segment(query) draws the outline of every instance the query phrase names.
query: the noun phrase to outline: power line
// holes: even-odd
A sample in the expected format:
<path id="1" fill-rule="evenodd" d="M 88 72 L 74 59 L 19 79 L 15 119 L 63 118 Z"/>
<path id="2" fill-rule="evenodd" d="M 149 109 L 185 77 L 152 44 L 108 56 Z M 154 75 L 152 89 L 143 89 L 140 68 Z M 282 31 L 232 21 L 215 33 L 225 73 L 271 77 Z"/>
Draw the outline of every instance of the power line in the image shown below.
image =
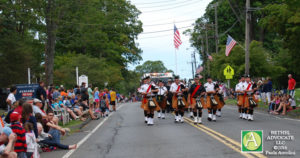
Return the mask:
<path id="1" fill-rule="evenodd" d="M 162 6 L 162 4 L 155 6 L 140 7 L 136 7 L 139 9 L 152 8 L 158 8 L 168 6 L 173 6 L 171 5 L 175 6 L 173 5 L 183 4 L 187 2 L 190 2 L 192 0 L 184 0 L 186 1 L 178 2 L 178 3 L 164 4 Z"/>
<path id="2" fill-rule="evenodd" d="M 160 9 L 145 11 L 141 13 L 149 13 L 163 11 L 169 10 L 181 7 L 185 6 L 190 5 L 201 2 L 203 0 L 199 1 L 198 0 L 194 2 L 193 0 L 192 3 L 190 3 L 183 5 L 176 6 L 168 8 Z"/>
<path id="3" fill-rule="evenodd" d="M 147 25 L 143 25 L 143 27 L 146 26 L 146 27 L 155 26 L 165 25 L 170 24 L 174 24 L 174 22 L 169 22 L 171 23 L 163 23 L 155 24 Z M 176 23 L 180 23 L 184 22 L 197 20 L 199 18 L 195 18 L 193 19 L 184 20 L 180 21 L 176 21 Z"/>
<path id="4" fill-rule="evenodd" d="M 171 31 L 175 29 L 166 29 L 168 30 L 164 30 L 149 32 L 144 32 L 140 34 L 147 34 L 158 33 L 162 32 Z M 189 25 L 191 26 L 187 26 L 178 28 L 176 29 L 180 29 L 187 28 L 192 26 L 194 25 Z"/>
<path id="5" fill-rule="evenodd" d="M 160 3 L 164 3 L 168 2 L 166 3 L 172 2 L 177 0 L 166 0 L 164 1 L 158 1 L 154 2 L 140 3 L 134 3 L 134 5 L 143 5 L 154 4 Z"/>

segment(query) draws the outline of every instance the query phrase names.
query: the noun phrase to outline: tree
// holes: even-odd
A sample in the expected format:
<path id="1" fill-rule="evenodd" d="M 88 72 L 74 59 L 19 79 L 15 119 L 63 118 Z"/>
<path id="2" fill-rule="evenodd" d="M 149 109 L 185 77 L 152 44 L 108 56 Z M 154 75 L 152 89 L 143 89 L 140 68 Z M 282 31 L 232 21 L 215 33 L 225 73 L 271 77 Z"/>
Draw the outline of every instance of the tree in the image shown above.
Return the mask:
<path id="1" fill-rule="evenodd" d="M 137 66 L 135 69 L 135 71 L 141 74 L 150 73 L 164 73 L 168 71 L 168 70 L 164 65 L 162 61 L 147 61 L 141 65 Z"/>

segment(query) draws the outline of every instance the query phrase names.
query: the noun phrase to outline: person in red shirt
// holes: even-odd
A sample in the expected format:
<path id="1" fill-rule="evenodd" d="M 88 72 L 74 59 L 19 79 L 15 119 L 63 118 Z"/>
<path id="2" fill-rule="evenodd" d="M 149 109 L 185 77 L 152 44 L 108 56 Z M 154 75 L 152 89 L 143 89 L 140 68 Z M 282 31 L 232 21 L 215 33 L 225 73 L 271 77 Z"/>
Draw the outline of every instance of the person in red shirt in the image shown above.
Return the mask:
<path id="1" fill-rule="evenodd" d="M 293 99 L 295 95 L 295 91 L 296 81 L 293 79 L 291 74 L 289 74 L 288 77 L 289 78 L 288 83 L 288 87 L 289 93 L 292 97 Z"/>
<path id="2" fill-rule="evenodd" d="M 10 115 L 11 127 L 12 131 L 17 135 L 17 139 L 14 146 L 14 150 L 18 155 L 18 157 L 26 158 L 27 146 L 26 142 L 26 138 L 25 134 L 26 132 L 24 128 L 22 126 L 20 122 L 21 118 L 21 116 L 18 112 L 14 112 Z"/>

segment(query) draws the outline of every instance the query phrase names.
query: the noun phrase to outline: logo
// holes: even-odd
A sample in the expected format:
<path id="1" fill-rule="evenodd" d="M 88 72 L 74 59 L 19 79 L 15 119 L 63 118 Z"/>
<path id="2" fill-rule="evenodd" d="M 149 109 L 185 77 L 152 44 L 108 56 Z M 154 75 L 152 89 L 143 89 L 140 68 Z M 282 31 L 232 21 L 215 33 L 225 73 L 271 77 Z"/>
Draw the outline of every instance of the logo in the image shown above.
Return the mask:
<path id="1" fill-rule="evenodd" d="M 263 151 L 263 131 L 261 130 L 242 130 L 241 133 L 241 150 L 242 152 L 253 153 L 262 153 Z"/>

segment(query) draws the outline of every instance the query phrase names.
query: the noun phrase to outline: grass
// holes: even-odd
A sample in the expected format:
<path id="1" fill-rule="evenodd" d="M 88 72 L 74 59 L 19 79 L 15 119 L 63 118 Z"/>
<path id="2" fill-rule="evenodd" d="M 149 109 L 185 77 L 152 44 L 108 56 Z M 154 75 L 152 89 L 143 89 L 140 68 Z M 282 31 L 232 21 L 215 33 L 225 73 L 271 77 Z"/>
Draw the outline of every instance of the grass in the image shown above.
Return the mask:
<path id="1" fill-rule="evenodd" d="M 78 120 L 71 120 L 70 122 L 65 125 L 62 124 L 62 122 L 59 122 L 59 126 L 63 127 L 64 128 L 70 128 L 74 126 L 78 125 L 82 123 L 82 121 Z"/>

